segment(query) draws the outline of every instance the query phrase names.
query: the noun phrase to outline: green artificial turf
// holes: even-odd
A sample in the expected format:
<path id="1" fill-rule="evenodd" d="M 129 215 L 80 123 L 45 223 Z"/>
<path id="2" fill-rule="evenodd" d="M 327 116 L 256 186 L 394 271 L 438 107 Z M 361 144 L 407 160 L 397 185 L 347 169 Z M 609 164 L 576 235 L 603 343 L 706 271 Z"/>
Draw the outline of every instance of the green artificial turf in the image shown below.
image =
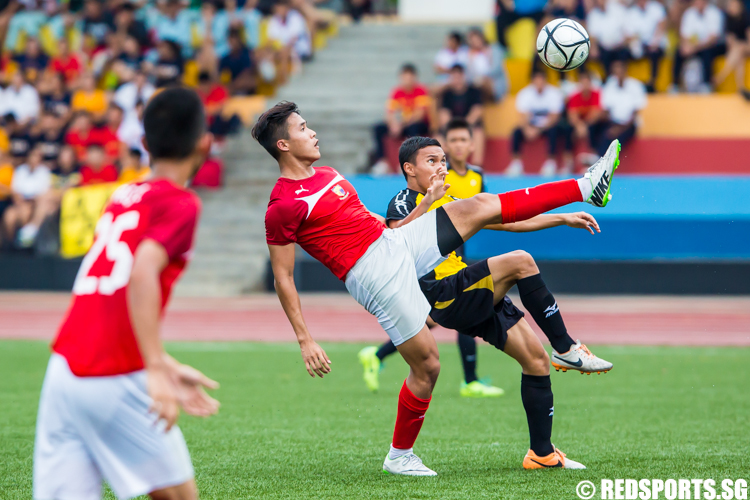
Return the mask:
<path id="1" fill-rule="evenodd" d="M 593 347 L 594 352 L 616 364 L 611 374 L 586 376 L 573 372 L 552 374 L 555 403 L 554 443 L 572 458 L 589 466 L 586 471 L 560 470 L 524 471 L 520 465 L 529 445 L 526 422 L 520 399 L 520 369 L 510 358 L 484 345 L 479 348 L 479 374 L 506 389 L 505 397 L 491 400 L 467 400 L 458 397 L 461 370 L 456 345 L 441 345 L 443 369 L 415 452 L 440 475 L 434 478 L 399 477 L 382 474 L 381 467 L 391 439 L 398 393 L 407 367 L 397 355 L 389 359 L 381 375 L 381 391 L 374 395 L 365 390 L 356 356 L 361 344 L 323 344 L 333 362 L 333 372 L 325 379 L 311 379 L 304 370 L 296 344 L 212 343 L 171 343 L 167 349 L 181 361 L 194 365 L 222 383 L 216 394 L 223 404 L 219 415 L 206 420 L 182 417 L 180 423 L 189 444 L 202 499 L 290 498 L 376 498 L 380 499 L 431 498 L 575 499 L 575 485 L 585 478 L 597 482 L 602 478 L 750 478 L 748 418 L 750 414 L 750 348 Z M 0 499 L 30 499 L 35 412 L 48 354 L 46 343 L 0 341 Z"/>

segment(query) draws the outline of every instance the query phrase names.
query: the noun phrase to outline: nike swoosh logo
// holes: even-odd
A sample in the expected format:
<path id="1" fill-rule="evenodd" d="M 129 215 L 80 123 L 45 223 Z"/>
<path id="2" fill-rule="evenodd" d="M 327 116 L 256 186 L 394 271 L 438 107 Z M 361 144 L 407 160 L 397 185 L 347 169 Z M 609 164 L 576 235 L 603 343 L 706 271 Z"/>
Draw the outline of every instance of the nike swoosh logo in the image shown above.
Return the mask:
<path id="1" fill-rule="evenodd" d="M 581 359 L 580 358 L 576 361 L 578 362 L 572 362 L 559 357 L 560 356 L 554 355 L 553 356 L 557 359 L 563 361 L 566 363 L 576 367 L 581 367 L 583 363 Z"/>
<path id="2" fill-rule="evenodd" d="M 548 468 L 562 468 L 562 464 L 561 461 L 559 461 L 554 465 L 547 465 L 539 462 L 533 459 L 529 459 L 533 462 L 543 467 Z"/>

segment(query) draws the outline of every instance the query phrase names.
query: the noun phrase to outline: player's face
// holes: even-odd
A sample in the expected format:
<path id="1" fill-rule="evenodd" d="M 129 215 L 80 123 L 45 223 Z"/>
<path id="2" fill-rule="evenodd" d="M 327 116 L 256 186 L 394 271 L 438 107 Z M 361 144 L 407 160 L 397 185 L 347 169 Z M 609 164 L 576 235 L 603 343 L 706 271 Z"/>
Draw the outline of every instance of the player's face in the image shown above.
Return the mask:
<path id="1" fill-rule="evenodd" d="M 430 177 L 434 174 L 441 168 L 446 169 L 446 156 L 442 148 L 438 146 L 429 146 L 418 151 L 414 165 L 411 165 L 413 174 L 421 192 L 425 193 L 430 186 Z"/>
<path id="2" fill-rule="evenodd" d="M 321 156 L 315 131 L 309 128 L 306 121 L 298 114 L 294 113 L 287 119 L 288 127 L 288 133 L 289 139 L 281 139 L 278 143 L 284 143 L 287 150 L 296 158 L 303 161 L 312 162 L 317 161 Z"/>
<path id="3" fill-rule="evenodd" d="M 473 151 L 473 145 L 471 136 L 469 130 L 465 129 L 455 129 L 448 132 L 446 136 L 446 153 L 449 158 L 455 161 L 466 162 Z"/>

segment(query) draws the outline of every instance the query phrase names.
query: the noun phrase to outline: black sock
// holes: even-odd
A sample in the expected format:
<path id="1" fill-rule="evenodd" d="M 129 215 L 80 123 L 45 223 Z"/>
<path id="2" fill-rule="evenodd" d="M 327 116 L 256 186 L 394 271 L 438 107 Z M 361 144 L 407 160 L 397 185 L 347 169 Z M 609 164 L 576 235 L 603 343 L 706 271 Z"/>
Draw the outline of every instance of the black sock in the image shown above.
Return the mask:
<path id="1" fill-rule="evenodd" d="M 464 370 L 465 382 L 468 384 L 479 379 L 476 374 L 477 355 L 476 342 L 473 337 L 458 333 L 458 337 L 457 341 Z"/>
<path id="2" fill-rule="evenodd" d="M 562 354 L 568 351 L 575 343 L 568 333 L 555 299 L 547 287 L 540 273 L 532 276 L 518 280 L 517 285 L 522 303 L 549 340 L 555 351 Z"/>
<path id="3" fill-rule="evenodd" d="M 553 417 L 553 394 L 551 390 L 550 376 L 538 376 L 522 374 L 521 393 L 523 405 L 526 412 L 530 438 L 530 447 L 538 457 L 545 457 L 554 451 L 551 441 L 551 437 Z"/>
<path id="4" fill-rule="evenodd" d="M 380 346 L 377 351 L 376 355 L 381 362 L 387 357 L 397 352 L 397 349 L 393 342 L 389 340 Z"/>

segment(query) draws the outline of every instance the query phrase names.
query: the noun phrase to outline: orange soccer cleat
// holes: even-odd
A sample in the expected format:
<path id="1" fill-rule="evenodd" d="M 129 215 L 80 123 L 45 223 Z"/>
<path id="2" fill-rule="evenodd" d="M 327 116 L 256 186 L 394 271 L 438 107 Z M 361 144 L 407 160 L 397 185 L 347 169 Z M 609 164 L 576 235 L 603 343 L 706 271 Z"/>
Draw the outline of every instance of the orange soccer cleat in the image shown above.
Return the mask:
<path id="1" fill-rule="evenodd" d="M 582 464 L 567 458 L 565 454 L 560 450 L 554 447 L 554 452 L 544 457 L 537 456 L 534 451 L 530 449 L 524 458 L 523 463 L 523 468 L 529 470 L 533 469 L 556 468 L 579 469 L 585 469 L 586 467 Z"/>

